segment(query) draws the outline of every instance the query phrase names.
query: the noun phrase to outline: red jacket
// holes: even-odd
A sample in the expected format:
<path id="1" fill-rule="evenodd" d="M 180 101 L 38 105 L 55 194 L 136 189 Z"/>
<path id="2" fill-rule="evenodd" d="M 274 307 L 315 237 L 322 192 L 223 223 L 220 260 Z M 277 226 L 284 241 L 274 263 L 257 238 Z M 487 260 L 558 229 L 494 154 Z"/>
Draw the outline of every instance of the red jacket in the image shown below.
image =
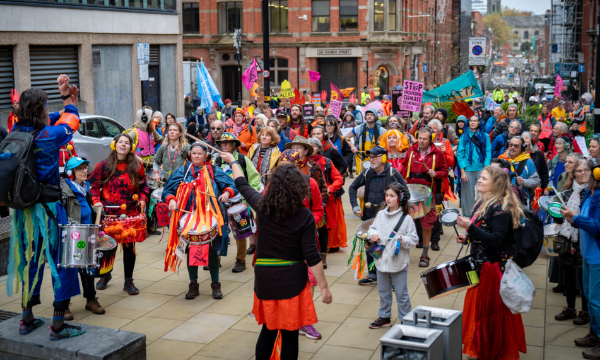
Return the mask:
<path id="1" fill-rule="evenodd" d="M 314 179 L 309 177 L 310 183 L 311 197 L 310 202 L 308 198 L 304 199 L 303 203 L 305 207 L 311 210 L 315 219 L 315 223 L 319 223 L 322 219 L 324 215 L 324 209 L 322 204 L 322 200 L 319 188 L 317 183 Z"/>
<path id="2" fill-rule="evenodd" d="M 420 176 L 427 175 L 427 169 L 433 169 L 435 173 L 434 179 L 447 179 L 448 175 L 448 167 L 446 163 L 444 153 L 432 143 L 426 153 L 424 161 L 421 158 L 418 143 L 416 143 L 410 146 L 398 170 L 405 179 L 407 184 L 420 184 L 430 187 L 434 193 L 438 190 L 442 192 L 442 189 L 435 189 L 435 186 L 432 182 L 420 177 L 416 177 L 413 175 L 418 175 Z M 419 163 L 424 163 L 427 167 L 421 164 Z"/>
<path id="3" fill-rule="evenodd" d="M 336 206 L 334 196 L 333 194 L 340 189 L 343 185 L 343 178 L 339 172 L 335 167 L 331 161 L 329 161 L 331 167 L 329 173 L 326 168 L 326 164 L 327 158 L 321 156 L 319 161 L 320 165 L 325 171 L 326 175 L 325 177 L 329 191 L 329 193 L 325 207 L 326 225 L 328 229 L 329 229 L 337 225 L 337 220 L 335 216 L 336 212 Z M 312 166 L 318 166 L 316 163 Z"/>

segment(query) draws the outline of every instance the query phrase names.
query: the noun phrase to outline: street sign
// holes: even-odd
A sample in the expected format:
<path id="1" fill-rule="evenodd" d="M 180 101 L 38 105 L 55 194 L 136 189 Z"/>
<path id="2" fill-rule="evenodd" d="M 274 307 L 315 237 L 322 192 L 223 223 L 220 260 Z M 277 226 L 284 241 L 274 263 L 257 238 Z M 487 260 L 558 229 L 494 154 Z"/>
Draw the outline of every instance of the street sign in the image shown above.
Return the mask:
<path id="1" fill-rule="evenodd" d="M 469 37 L 469 65 L 485 65 L 486 61 L 486 37 Z"/>
<path id="2" fill-rule="evenodd" d="M 148 81 L 149 79 L 149 71 L 148 64 L 141 64 L 140 63 L 139 68 L 140 81 Z"/>
<path id="3" fill-rule="evenodd" d="M 585 65 L 583 64 L 579 64 L 579 73 L 584 73 L 585 71 Z"/>
<path id="4" fill-rule="evenodd" d="M 137 59 L 140 60 L 147 62 L 149 61 L 149 43 L 137 43 Z"/>
<path id="5" fill-rule="evenodd" d="M 428 63 L 423 63 L 423 72 L 426 73 L 428 72 Z"/>
<path id="6" fill-rule="evenodd" d="M 262 74 L 264 78 L 268 78 L 270 76 L 270 72 L 268 70 L 264 70 L 262 73 Z"/>

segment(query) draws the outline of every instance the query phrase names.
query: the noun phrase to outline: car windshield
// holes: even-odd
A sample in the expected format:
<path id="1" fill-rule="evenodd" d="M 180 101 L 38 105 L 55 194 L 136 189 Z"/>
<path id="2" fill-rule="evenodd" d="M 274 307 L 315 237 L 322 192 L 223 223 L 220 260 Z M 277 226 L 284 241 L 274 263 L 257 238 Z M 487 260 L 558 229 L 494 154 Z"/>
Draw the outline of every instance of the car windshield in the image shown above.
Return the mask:
<path id="1" fill-rule="evenodd" d="M 110 137 L 114 137 L 121 133 L 122 131 L 118 124 L 110 120 L 104 119 L 102 119 L 102 122 L 106 131 Z"/>

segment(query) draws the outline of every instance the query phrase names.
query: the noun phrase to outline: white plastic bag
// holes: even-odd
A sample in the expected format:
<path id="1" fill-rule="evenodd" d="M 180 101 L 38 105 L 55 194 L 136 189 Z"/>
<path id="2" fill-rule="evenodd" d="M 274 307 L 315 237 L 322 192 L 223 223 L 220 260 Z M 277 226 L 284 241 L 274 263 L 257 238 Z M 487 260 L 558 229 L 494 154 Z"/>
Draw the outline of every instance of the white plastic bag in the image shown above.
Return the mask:
<path id="1" fill-rule="evenodd" d="M 518 265 L 509 259 L 506 264 L 504 273 L 501 280 L 500 291 L 500 295 L 505 305 L 510 309 L 513 314 L 522 313 L 527 313 L 530 309 L 536 292 L 532 282 L 526 275 Z"/>

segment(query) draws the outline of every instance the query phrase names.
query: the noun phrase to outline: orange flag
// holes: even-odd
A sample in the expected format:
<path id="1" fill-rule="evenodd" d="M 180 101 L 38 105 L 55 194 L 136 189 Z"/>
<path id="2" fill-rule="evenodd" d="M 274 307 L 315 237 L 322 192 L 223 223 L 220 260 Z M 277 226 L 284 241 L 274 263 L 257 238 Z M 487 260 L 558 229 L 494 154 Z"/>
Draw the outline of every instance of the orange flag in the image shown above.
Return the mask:
<path id="1" fill-rule="evenodd" d="M 444 195 L 444 199 L 450 200 L 456 204 L 458 204 L 457 201 L 457 199 L 452 190 L 451 190 L 449 186 Z"/>
<path id="2" fill-rule="evenodd" d="M 330 97 L 330 101 L 335 100 L 339 101 L 343 101 L 343 100 L 345 97 L 340 89 L 335 86 L 331 81 L 330 83 L 331 93 Z"/>
<path id="3" fill-rule="evenodd" d="M 349 97 L 352 92 L 355 89 L 353 88 L 346 88 L 344 89 L 340 89 L 340 90 L 342 93 L 344 97 L 345 99 L 345 97 Z"/>

